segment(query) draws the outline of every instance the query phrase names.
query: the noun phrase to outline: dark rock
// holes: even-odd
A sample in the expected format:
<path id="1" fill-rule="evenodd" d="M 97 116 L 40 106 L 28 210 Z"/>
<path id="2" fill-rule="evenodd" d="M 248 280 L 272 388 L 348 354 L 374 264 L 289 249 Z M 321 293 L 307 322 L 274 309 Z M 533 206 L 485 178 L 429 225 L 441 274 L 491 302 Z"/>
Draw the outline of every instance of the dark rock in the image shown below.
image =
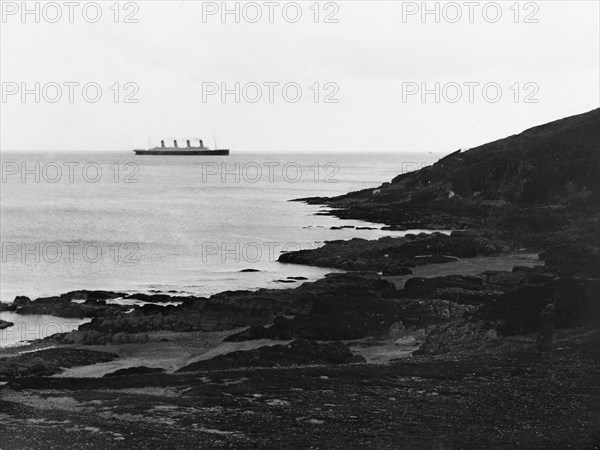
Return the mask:
<path id="1" fill-rule="evenodd" d="M 69 292 L 56 297 L 51 297 L 39 298 L 34 301 L 22 296 L 16 297 L 11 306 L 11 310 L 24 315 L 50 315 L 68 318 L 84 318 L 100 316 L 117 312 L 123 312 L 127 311 L 132 307 L 114 304 L 106 304 L 106 299 L 122 297 L 126 295 L 122 293 L 102 291 L 87 291 L 86 290 Z M 73 301 L 80 301 L 78 304 Z"/>
<path id="2" fill-rule="evenodd" d="M 532 285 L 524 285 L 503 295 L 490 305 L 484 306 L 473 315 L 473 321 L 490 322 L 497 323 L 497 329 L 500 334 L 506 336 L 533 333 L 538 329 L 540 313 L 550 302 L 555 304 L 555 327 L 562 328 L 581 326 L 596 323 L 600 320 L 600 280 L 570 279 L 565 277 L 540 286 Z"/>
<path id="3" fill-rule="evenodd" d="M 392 298 L 398 292 L 393 284 L 380 279 L 375 273 L 333 273 L 315 282 L 305 282 L 294 289 L 260 289 L 256 291 L 225 291 L 208 298 L 194 297 L 171 297 L 182 302 L 179 306 L 146 305 L 136 308 L 130 313 L 126 313 L 127 309 L 112 309 L 107 304 L 91 321 L 80 326 L 78 331 L 67 334 L 52 336 L 46 340 L 55 343 L 73 343 L 91 345 L 106 343 L 142 341 L 148 340 L 147 333 L 151 331 L 166 330 L 182 332 L 189 331 L 206 331 L 227 330 L 255 325 L 270 324 L 275 316 L 308 314 L 313 304 L 325 296 L 356 296 L 360 298 Z"/>
<path id="4" fill-rule="evenodd" d="M 26 305 L 30 303 L 31 301 L 28 297 L 24 296 L 17 296 L 13 301 L 13 302 L 9 304 L 7 303 L 1 303 L 0 301 L 0 312 L 3 311 L 9 311 L 13 312 L 17 310 L 18 308 Z"/>
<path id="5" fill-rule="evenodd" d="M 12 304 L 18 307 L 24 306 L 31 302 L 30 298 L 25 296 L 16 296 Z"/>
<path id="6" fill-rule="evenodd" d="M 256 339 L 274 339 L 285 340 L 301 338 L 331 341 L 358 339 L 370 336 L 387 337 L 391 325 L 401 321 L 405 326 L 420 328 L 457 319 L 473 309 L 472 307 L 460 305 L 454 302 L 436 299 L 429 300 L 411 299 L 362 298 L 354 296 L 341 296 L 325 296 L 315 303 L 308 315 L 300 314 L 290 319 L 278 316 L 270 327 L 252 327 L 240 333 L 230 336 L 225 340 L 233 342 Z"/>
<path id="7" fill-rule="evenodd" d="M 5 378 L 10 378 L 26 376 L 50 376 L 61 372 L 65 368 L 88 365 L 103 362 L 107 362 L 118 358 L 118 355 L 110 353 L 96 351 L 64 348 L 56 348 L 21 354 L 15 356 L 0 358 L 0 377 Z"/>
<path id="8" fill-rule="evenodd" d="M 406 333 L 406 328 L 403 323 L 400 321 L 392 324 L 389 329 L 389 339 L 393 341 L 395 341 L 401 338 L 403 338 Z"/>
<path id="9" fill-rule="evenodd" d="M 382 273 L 383 276 L 396 276 L 407 275 L 412 274 L 412 272 L 409 268 L 402 266 L 398 267 L 390 265 L 383 268 Z"/>
<path id="10" fill-rule="evenodd" d="M 450 288 L 440 288 L 435 290 L 435 294 L 431 297 L 447 300 L 464 305 L 472 305 L 477 306 L 490 304 L 501 296 L 503 292 L 491 290 L 483 290 L 475 291 L 467 289 L 448 287 Z"/>
<path id="11" fill-rule="evenodd" d="M 473 290 L 480 290 L 484 288 L 484 280 L 480 277 L 472 275 L 447 275 L 449 276 L 427 278 L 421 277 L 416 277 L 408 279 L 405 284 L 404 290 L 413 293 L 422 290 L 428 290 L 438 288 L 455 287 Z"/>
<path id="12" fill-rule="evenodd" d="M 537 332 L 541 334 L 541 347 L 547 351 L 551 341 L 551 328 L 566 328 L 579 327 L 597 324 L 600 319 L 600 280 L 564 278 L 538 285 L 530 284 L 520 284 L 514 289 L 499 295 L 489 304 L 482 306 L 470 315 L 465 315 L 460 319 L 436 326 L 428 330 L 426 341 L 421 347 L 418 354 L 433 354 L 454 351 L 474 350 L 497 342 L 499 337 L 526 334 Z M 554 309 L 552 324 L 545 313 L 549 305 L 553 305 Z M 529 276 L 527 271 L 517 271 L 518 274 Z"/>
<path id="13" fill-rule="evenodd" d="M 451 275 L 431 278 L 415 277 L 407 280 L 403 289 L 399 291 L 399 297 L 406 298 L 434 298 L 448 300 L 467 305 L 480 305 L 489 304 L 496 300 L 504 293 L 512 290 L 524 283 L 533 284 L 541 284 L 548 281 L 547 276 L 542 276 L 536 273 L 520 271 L 487 271 L 476 275 Z"/>
<path id="14" fill-rule="evenodd" d="M 598 247 L 592 245 L 581 243 L 570 243 L 568 244 L 554 245 L 539 255 L 540 260 L 546 261 L 546 270 L 562 277 L 574 276 L 600 278 L 600 253 Z"/>
<path id="15" fill-rule="evenodd" d="M 105 378 L 125 376 L 143 375 L 148 374 L 164 373 L 166 371 L 161 368 L 152 368 L 144 366 L 136 366 L 138 367 L 133 367 L 121 369 L 115 371 L 110 373 L 105 374 L 103 377 Z"/>
<path id="16" fill-rule="evenodd" d="M 68 333 L 63 333 L 55 334 L 44 339 L 44 342 L 63 345 L 99 345 L 114 344 L 145 343 L 149 341 L 148 333 L 133 333 L 104 331 L 84 330 L 79 329 Z"/>
<path id="17" fill-rule="evenodd" d="M 417 351 L 413 352 L 414 355 L 434 355 L 460 351 L 473 351 L 498 343 L 499 339 L 495 330 L 480 323 L 476 323 L 463 320 L 459 320 L 435 326 L 428 330 L 427 336 L 425 341 Z"/>
<path id="18" fill-rule="evenodd" d="M 177 372 L 191 372 L 207 370 L 219 370 L 246 367 L 262 367 L 285 366 L 303 364 L 345 364 L 359 362 L 364 362 L 364 359 L 351 353 L 347 346 L 340 342 L 326 343 L 319 343 L 315 341 L 302 339 L 294 341 L 287 345 L 264 346 L 257 349 L 244 351 L 237 351 L 215 357 L 209 360 L 195 362 L 178 370 Z"/>
<path id="19" fill-rule="evenodd" d="M 141 301 L 149 303 L 164 303 L 168 302 L 168 303 L 181 300 L 181 297 L 174 296 L 165 294 L 154 294 L 150 295 L 142 293 L 135 293 L 124 297 L 127 299 L 132 299 Z"/>
<path id="20" fill-rule="evenodd" d="M 600 318 L 600 304 L 598 300 L 600 293 L 600 280 L 558 279 L 542 285 L 521 285 L 497 298 L 493 303 L 483 306 L 470 316 L 431 328 L 428 332 L 426 340 L 416 354 L 435 354 L 455 351 L 474 350 L 497 342 L 499 336 L 507 336 L 533 333 L 542 330 L 545 335 L 542 347 L 548 348 L 549 323 L 540 323 L 540 317 L 545 317 L 542 313 L 549 304 L 555 304 L 555 312 L 552 321 L 554 327 L 565 328 L 596 324 Z"/>
<path id="21" fill-rule="evenodd" d="M 381 230 L 390 231 L 403 231 L 407 230 L 407 228 L 401 225 L 395 224 L 394 225 L 390 225 L 382 227 Z"/>
<path id="22" fill-rule="evenodd" d="M 126 294 L 118 292 L 95 290 L 97 291 L 80 290 L 65 293 L 60 295 L 59 298 L 66 299 L 71 301 L 78 300 L 83 300 L 88 301 L 92 303 L 98 301 L 103 301 L 107 300 L 126 296 Z"/>
<path id="23" fill-rule="evenodd" d="M 483 278 L 483 283 L 486 289 L 506 292 L 516 288 L 523 283 L 540 284 L 535 282 L 537 279 L 535 272 L 510 271 L 497 271 L 489 270 L 479 274 L 479 276 Z M 548 278 L 540 278 L 540 280 L 546 279 Z"/>
<path id="24" fill-rule="evenodd" d="M 280 255 L 278 262 L 353 270 L 381 272 L 391 267 L 407 267 L 435 262 L 446 262 L 453 261 L 460 257 L 472 257 L 484 255 L 494 255 L 503 251 L 503 246 L 498 242 L 492 241 L 480 235 L 473 233 L 465 235 L 448 235 L 441 233 L 427 234 L 423 233 L 416 236 L 409 235 L 400 238 L 384 237 L 374 241 L 359 239 L 327 241 L 324 246 L 314 249 L 288 252 Z"/>
<path id="25" fill-rule="evenodd" d="M 8 328 L 14 326 L 14 323 L 9 321 L 7 321 L 0 319 L 0 330 L 3 329 Z"/>

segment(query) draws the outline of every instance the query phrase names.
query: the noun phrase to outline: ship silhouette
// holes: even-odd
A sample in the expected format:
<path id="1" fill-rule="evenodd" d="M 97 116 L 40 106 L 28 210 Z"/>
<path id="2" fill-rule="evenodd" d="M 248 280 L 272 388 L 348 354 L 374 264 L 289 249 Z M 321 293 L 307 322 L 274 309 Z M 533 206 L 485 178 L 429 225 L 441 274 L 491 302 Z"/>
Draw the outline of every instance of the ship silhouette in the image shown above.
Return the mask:
<path id="1" fill-rule="evenodd" d="M 229 155 L 229 149 L 210 149 L 209 147 L 205 146 L 202 139 L 198 139 L 200 145 L 196 146 L 192 146 L 190 140 L 186 140 L 186 147 L 180 148 L 176 140 L 173 141 L 173 147 L 167 147 L 164 140 L 161 140 L 161 146 L 148 149 L 137 149 L 133 150 L 136 155 Z"/>

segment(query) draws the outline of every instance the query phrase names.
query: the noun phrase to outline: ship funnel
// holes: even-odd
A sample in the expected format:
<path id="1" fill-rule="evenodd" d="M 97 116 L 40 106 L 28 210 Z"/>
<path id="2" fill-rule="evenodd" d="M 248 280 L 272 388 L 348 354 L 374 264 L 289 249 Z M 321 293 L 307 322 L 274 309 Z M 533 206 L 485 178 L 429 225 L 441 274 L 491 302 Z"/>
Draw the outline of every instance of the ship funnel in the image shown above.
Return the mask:
<path id="1" fill-rule="evenodd" d="M 177 148 L 178 147 L 177 140 L 174 140 L 174 147 Z"/>
<path id="2" fill-rule="evenodd" d="M 161 140 L 161 147 L 164 148 L 165 148 L 165 144 L 164 140 Z"/>
<path id="3" fill-rule="evenodd" d="M 203 141 L 202 139 L 199 139 L 199 142 L 200 148 L 204 148 Z"/>
<path id="4" fill-rule="evenodd" d="M 187 140 L 186 143 L 187 143 L 187 147 L 190 148 L 191 146 L 190 140 Z"/>

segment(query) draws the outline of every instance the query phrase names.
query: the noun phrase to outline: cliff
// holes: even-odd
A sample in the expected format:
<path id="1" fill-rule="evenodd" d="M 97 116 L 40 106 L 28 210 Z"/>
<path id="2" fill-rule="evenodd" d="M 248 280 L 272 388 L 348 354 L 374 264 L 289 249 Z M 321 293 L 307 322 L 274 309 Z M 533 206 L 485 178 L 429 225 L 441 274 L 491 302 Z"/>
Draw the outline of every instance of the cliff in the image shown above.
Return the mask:
<path id="1" fill-rule="evenodd" d="M 488 229 L 500 234 L 502 238 L 517 241 L 518 245 L 527 244 L 543 247 L 550 243 L 576 240 L 597 243 L 598 211 L 600 188 L 600 108 L 586 113 L 566 118 L 529 129 L 521 133 L 465 151 L 454 152 L 432 165 L 416 171 L 399 175 L 376 189 L 363 190 L 332 198 L 317 198 L 299 199 L 309 203 L 326 205 L 335 208 L 331 213 L 339 217 L 381 222 L 398 229 L 422 228 L 473 229 Z"/>

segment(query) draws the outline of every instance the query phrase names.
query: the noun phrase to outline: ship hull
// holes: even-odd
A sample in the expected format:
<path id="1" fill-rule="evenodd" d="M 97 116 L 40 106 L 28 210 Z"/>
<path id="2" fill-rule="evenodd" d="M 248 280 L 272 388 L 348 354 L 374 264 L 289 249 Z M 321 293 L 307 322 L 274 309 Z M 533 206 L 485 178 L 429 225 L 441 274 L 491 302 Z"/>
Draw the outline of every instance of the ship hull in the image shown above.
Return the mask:
<path id="1" fill-rule="evenodd" d="M 229 149 L 202 150 L 186 149 L 160 149 L 156 150 L 153 149 L 149 150 L 134 150 L 135 155 L 181 155 L 185 156 L 206 155 L 229 155 Z"/>

